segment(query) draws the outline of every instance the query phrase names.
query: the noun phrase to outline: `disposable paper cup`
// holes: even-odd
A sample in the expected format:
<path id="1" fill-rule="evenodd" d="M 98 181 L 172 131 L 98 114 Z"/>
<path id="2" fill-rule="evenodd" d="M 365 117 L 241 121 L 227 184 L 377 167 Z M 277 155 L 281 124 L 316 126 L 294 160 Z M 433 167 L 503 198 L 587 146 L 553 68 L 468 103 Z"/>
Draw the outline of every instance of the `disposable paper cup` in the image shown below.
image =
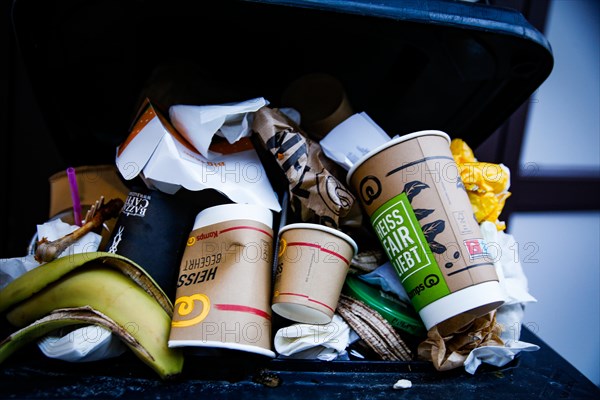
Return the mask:
<path id="1" fill-rule="evenodd" d="M 449 147 L 450 139 L 445 132 L 428 130 L 413 133 L 394 139 L 363 156 L 350 170 L 347 176 L 347 183 L 357 194 L 385 251 L 396 270 L 414 306 L 428 329 L 447 319 L 462 313 L 469 313 L 478 316 L 488 313 L 503 304 L 504 298 L 496 273 L 457 167 Z"/>
<path id="2" fill-rule="evenodd" d="M 146 270 L 173 301 L 175 294 L 175 287 L 180 261 L 184 251 L 187 236 L 192 226 L 192 219 L 197 211 L 177 197 L 155 190 L 151 190 L 143 186 L 139 186 L 130 191 L 119 214 L 108 241 L 103 249 L 108 252 L 124 256 L 134 261 Z"/>
<path id="3" fill-rule="evenodd" d="M 105 203 L 114 198 L 125 200 L 130 190 L 123 182 L 119 176 L 118 171 L 115 165 L 91 165 L 89 166 L 80 166 L 75 168 L 76 177 L 80 200 L 82 207 L 82 218 L 85 218 L 86 212 L 100 197 L 104 195 Z M 69 182 L 66 170 L 54 174 L 49 178 L 50 190 L 50 196 L 49 215 L 50 219 L 60 218 L 63 222 L 74 224 L 73 207 Z M 117 219 L 109 219 L 104 223 L 105 229 L 101 230 L 102 240 L 99 248 L 106 246 Z"/>
<path id="4" fill-rule="evenodd" d="M 338 230 L 317 224 L 303 223 L 298 223 L 285 226 L 279 232 L 279 255 L 272 302 L 272 310 L 283 317 L 297 322 L 315 324 L 325 324 L 331 322 L 349 267 L 350 261 L 357 251 L 357 246 L 353 239 Z"/>
<path id="5" fill-rule="evenodd" d="M 282 96 L 282 104 L 296 109 L 302 116 L 301 124 L 315 140 L 320 140 L 337 125 L 349 117 L 354 113 L 343 86 L 339 80 L 331 75 L 323 73 L 313 73 L 302 76 L 291 83 L 285 90 Z"/>
<path id="6" fill-rule="evenodd" d="M 207 208 L 198 214 L 181 260 L 172 325 L 168 347 L 196 346 L 240 350 L 275 357 L 272 347 L 271 331 L 270 291 L 273 250 L 272 214 L 269 209 L 253 205 L 239 204 L 227 204 Z"/>

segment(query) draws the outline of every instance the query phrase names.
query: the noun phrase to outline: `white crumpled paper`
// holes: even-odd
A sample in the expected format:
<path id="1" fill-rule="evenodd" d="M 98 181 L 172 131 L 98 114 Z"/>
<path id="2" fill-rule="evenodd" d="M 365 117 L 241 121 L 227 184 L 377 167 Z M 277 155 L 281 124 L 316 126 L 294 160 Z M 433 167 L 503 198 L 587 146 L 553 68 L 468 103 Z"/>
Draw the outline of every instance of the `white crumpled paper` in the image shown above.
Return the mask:
<path id="1" fill-rule="evenodd" d="M 117 148 L 116 165 L 124 179 L 130 180 L 139 175 L 148 187 L 173 195 L 182 187 L 192 191 L 200 191 L 206 189 L 214 189 L 222 193 L 236 203 L 261 205 L 276 212 L 281 211 L 281 207 L 260 159 L 249 138 L 253 112 L 268 103 L 264 99 L 259 98 L 236 104 L 227 104 L 203 106 L 176 105 L 171 107 L 170 112 L 177 129 L 147 99 L 140 110 L 133 128 L 125 141 Z M 219 147 L 225 154 L 208 149 L 216 135 L 226 139 Z"/>
<path id="2" fill-rule="evenodd" d="M 506 294 L 505 303 L 497 310 L 496 320 L 502 327 L 501 339 L 505 342 L 505 346 L 485 346 L 477 348 L 471 351 L 464 363 L 465 370 L 473 375 L 481 363 L 485 363 L 499 367 L 503 366 L 512 361 L 520 351 L 534 351 L 539 350 L 539 346 L 519 340 L 522 320 L 524 313 L 524 304 L 538 301 L 528 292 L 528 282 L 519 260 L 515 260 L 514 254 L 510 250 L 516 245 L 514 237 L 502 231 L 498 231 L 495 223 L 485 221 L 480 224 L 482 235 L 487 244 L 489 253 L 493 260 L 500 284 Z"/>
<path id="3" fill-rule="evenodd" d="M 219 134 L 232 144 L 244 137 L 250 136 L 251 132 L 252 113 L 269 103 L 263 98 L 256 98 L 238 103 L 228 103 L 217 105 L 174 105 L 169 108 L 169 117 L 175 128 L 205 157 L 210 160 L 222 154 L 209 150 L 213 136 Z"/>
<path id="4" fill-rule="evenodd" d="M 279 329 L 276 333 L 274 339 L 275 350 L 283 357 L 305 359 L 317 359 L 325 361 L 330 361 L 347 356 L 346 348 L 359 337 L 337 313 L 333 317 L 330 323 L 321 325 L 311 324 L 295 324 Z"/>
<path id="5" fill-rule="evenodd" d="M 126 347 L 122 342 L 109 331 L 104 328 L 96 326 L 84 326 L 62 336 L 46 336 L 38 341 L 38 346 L 46 356 L 67 361 L 89 361 L 112 357 L 122 354 Z M 0 260 L 0 289 L 27 272 L 43 264 L 34 259 L 34 255 L 30 254 L 24 257 Z M 37 226 L 37 238 L 46 237 L 50 242 L 67 235 L 80 227 L 68 224 L 57 218 Z M 88 252 L 96 252 L 103 237 L 93 232 L 89 232 L 62 252 L 60 257 Z M 90 329 L 94 329 L 94 335 L 90 334 Z"/>
<path id="6" fill-rule="evenodd" d="M 366 154 L 372 150 L 388 142 L 390 139 L 389 135 L 364 112 L 360 112 L 351 116 L 331 130 L 319 143 L 325 155 L 346 170 L 350 170 L 355 163 Z"/>
<path id="7" fill-rule="evenodd" d="M 95 325 L 89 325 L 70 332 L 62 336 L 52 335 L 47 335 L 38 341 L 38 347 L 47 357 L 59 359 L 72 362 L 86 362 L 105 359 L 115 357 L 125 352 L 127 348 L 123 343 L 118 336 L 112 334 L 111 331 L 103 327 Z"/>

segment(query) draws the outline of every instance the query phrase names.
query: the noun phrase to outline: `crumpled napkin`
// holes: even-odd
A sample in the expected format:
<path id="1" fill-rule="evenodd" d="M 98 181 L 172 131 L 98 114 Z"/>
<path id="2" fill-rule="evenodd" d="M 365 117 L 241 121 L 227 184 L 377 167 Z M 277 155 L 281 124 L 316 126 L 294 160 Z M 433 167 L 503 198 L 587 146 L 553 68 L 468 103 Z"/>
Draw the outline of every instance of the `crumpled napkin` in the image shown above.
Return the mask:
<path id="1" fill-rule="evenodd" d="M 474 349 L 468 356 L 464 363 L 465 369 L 468 373 L 473 374 L 482 362 L 488 364 L 499 367 L 503 366 L 512 360 L 522 351 L 534 351 L 539 350 L 539 346 L 525 342 L 518 341 L 514 341 L 502 346 L 487 346 Z"/>
<path id="2" fill-rule="evenodd" d="M 537 302 L 537 299 L 530 294 L 528 290 L 528 281 L 519 260 L 514 258 L 514 253 L 510 250 L 517 246 L 516 242 L 513 236 L 503 231 L 498 231 L 495 224 L 489 221 L 485 221 L 480 224 L 480 229 L 495 267 L 500 283 L 506 294 L 505 305 L 524 303 Z"/>
<path id="3" fill-rule="evenodd" d="M 317 359 L 329 361 L 347 356 L 346 349 L 352 342 L 358 340 L 358 336 L 341 317 L 337 312 L 333 317 L 330 323 L 321 325 L 311 324 L 295 324 L 279 329 L 276 333 L 274 339 L 274 345 L 276 350 L 282 358 Z"/>
<path id="4" fill-rule="evenodd" d="M 237 103 L 228 103 L 217 105 L 174 105 L 169 108 L 169 117 L 174 127 L 207 159 L 211 159 L 222 154 L 209 150 L 213 135 L 220 133 L 231 145 L 243 137 L 250 136 L 253 113 L 269 103 L 261 97 Z"/>
<path id="5" fill-rule="evenodd" d="M 38 341 L 38 347 L 47 357 L 59 359 L 72 362 L 86 362 L 115 357 L 125 352 L 127 348 L 120 339 L 109 330 L 103 327 L 94 325 L 90 325 L 75 330 L 62 336 L 48 334 Z"/>

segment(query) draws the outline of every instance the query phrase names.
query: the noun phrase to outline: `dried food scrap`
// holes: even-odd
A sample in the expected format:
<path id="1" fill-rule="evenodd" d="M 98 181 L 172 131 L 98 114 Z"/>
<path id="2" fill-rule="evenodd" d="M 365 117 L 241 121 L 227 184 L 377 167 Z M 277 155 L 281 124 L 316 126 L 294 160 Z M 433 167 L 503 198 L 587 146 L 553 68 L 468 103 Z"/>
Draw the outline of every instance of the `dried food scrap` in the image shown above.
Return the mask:
<path id="1" fill-rule="evenodd" d="M 278 387 L 281 383 L 280 377 L 276 374 L 266 369 L 261 369 L 257 374 L 253 376 L 253 382 L 261 384 L 268 387 Z"/>

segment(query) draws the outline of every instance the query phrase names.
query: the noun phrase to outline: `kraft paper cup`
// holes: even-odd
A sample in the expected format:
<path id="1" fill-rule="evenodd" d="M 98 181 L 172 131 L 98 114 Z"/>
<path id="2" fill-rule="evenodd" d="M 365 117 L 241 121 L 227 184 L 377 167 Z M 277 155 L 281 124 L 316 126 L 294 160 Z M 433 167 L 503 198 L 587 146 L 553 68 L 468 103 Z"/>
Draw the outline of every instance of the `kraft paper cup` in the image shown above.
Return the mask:
<path id="1" fill-rule="evenodd" d="M 123 182 L 115 165 L 84 165 L 75 168 L 76 177 L 82 209 L 82 219 L 86 214 L 87 210 L 104 195 L 105 203 L 114 198 L 125 200 L 129 192 L 128 188 Z M 49 177 L 50 193 L 49 215 L 50 219 L 60 218 L 63 222 L 74 224 L 72 196 L 66 169 L 54 174 Z M 117 219 L 109 219 L 104 223 L 105 229 L 101 231 L 102 239 L 100 248 L 105 247 Z"/>
<path id="2" fill-rule="evenodd" d="M 341 82 L 333 76 L 325 73 L 313 73 L 302 76 L 291 83 L 282 94 L 282 104 L 296 109 L 301 115 L 301 125 L 314 139 L 319 140 L 340 123 L 355 113 L 354 112 Z"/>
<path id="3" fill-rule="evenodd" d="M 428 130 L 412 133 L 392 140 L 366 154 L 351 168 L 347 176 L 347 183 L 357 194 L 385 251 L 396 270 L 402 283 L 427 329 L 454 316 L 465 313 L 471 314 L 475 317 L 488 313 L 503 304 L 504 298 L 493 263 L 490 258 L 471 205 L 449 146 L 450 138 L 445 132 Z"/>
<path id="4" fill-rule="evenodd" d="M 174 312 L 168 347 L 205 347 L 238 350 L 275 357 L 272 347 L 270 297 L 273 248 L 272 214 L 269 209 L 253 205 L 239 204 L 226 204 L 208 208 L 198 213 L 181 261 L 174 305 Z"/>
<path id="5" fill-rule="evenodd" d="M 279 232 L 279 255 L 271 309 L 282 317 L 298 322 L 313 324 L 326 324 L 332 320 L 349 267 L 350 261 L 357 251 L 357 246 L 353 239 L 338 230 L 317 224 L 303 223 L 298 223 L 285 226 Z"/>
<path id="6" fill-rule="evenodd" d="M 191 228 L 196 210 L 177 197 L 155 190 L 148 189 L 144 186 L 133 187 L 126 197 L 122 208 L 111 232 L 110 238 L 103 249 L 107 252 L 122 255 L 134 261 L 140 265 L 150 274 L 171 300 L 175 298 L 175 287 L 180 261 L 184 251 L 187 234 Z"/>

